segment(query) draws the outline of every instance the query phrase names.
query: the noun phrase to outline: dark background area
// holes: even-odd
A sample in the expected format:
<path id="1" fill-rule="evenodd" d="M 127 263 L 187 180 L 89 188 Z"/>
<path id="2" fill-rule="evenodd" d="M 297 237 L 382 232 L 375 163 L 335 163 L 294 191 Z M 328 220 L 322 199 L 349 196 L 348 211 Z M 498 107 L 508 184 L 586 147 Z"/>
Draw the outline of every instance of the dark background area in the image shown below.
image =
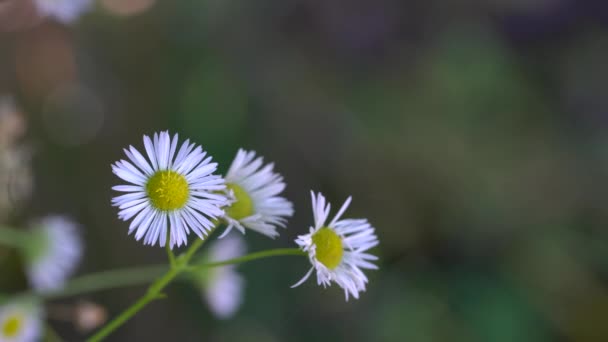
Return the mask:
<path id="1" fill-rule="evenodd" d="M 234 319 L 220 322 L 211 316 L 195 289 L 183 283 L 171 286 L 168 300 L 152 304 L 111 337 L 111 341 L 608 341 L 608 207 L 606 182 L 608 159 L 608 2 L 571 0 L 367 1 L 272 0 L 254 1 L 103 1 L 70 27 L 46 20 L 20 25 L 20 17 L 2 17 L 6 27 L 0 34 L 0 93 L 13 95 L 28 123 L 24 141 L 33 151 L 34 190 L 30 200 L 8 214 L 5 221 L 16 225 L 46 213 L 69 213 L 83 225 L 87 251 L 79 273 L 161 262 L 166 258 L 163 249 L 146 247 L 126 234 L 128 226 L 110 205 L 111 186 L 119 183 L 109 167 L 130 143 L 140 149 L 142 135 L 166 129 L 196 141 L 211 153 L 223 173 L 239 147 L 256 150 L 274 163 L 289 184 L 285 195 L 295 203 L 296 214 L 276 242 L 254 233 L 246 234 L 249 251 L 292 246 L 297 235 L 305 233 L 312 221 L 308 190 L 323 191 L 336 208 L 350 194 L 354 200 L 348 215 L 368 218 L 378 230 L 380 270 L 369 272 L 369 287 L 359 300 L 344 302 L 343 291 L 336 286 L 324 290 L 311 281 L 296 289 L 288 288 L 309 269 L 305 259 L 276 258 L 240 266 L 247 282 L 245 304 Z M 63 301 L 66 305 L 83 298 L 103 305 L 112 317 L 144 292 L 144 286 L 103 292 Z M 5 250 L 1 283 L 14 291 L 24 284 L 15 260 Z M 69 323 L 50 319 L 55 329 L 68 340 L 83 339 Z"/>

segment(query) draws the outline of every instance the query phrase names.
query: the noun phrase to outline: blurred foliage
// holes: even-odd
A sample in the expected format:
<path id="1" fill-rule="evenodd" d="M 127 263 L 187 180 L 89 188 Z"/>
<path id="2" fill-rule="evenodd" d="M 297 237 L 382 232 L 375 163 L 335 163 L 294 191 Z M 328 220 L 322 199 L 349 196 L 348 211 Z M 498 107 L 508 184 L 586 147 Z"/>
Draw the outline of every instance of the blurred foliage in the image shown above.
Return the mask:
<path id="1" fill-rule="evenodd" d="M 300 0 L 248 2 L 207 0 L 177 2 L 157 1 L 139 11 L 125 6 L 120 15 L 105 0 L 71 28 L 49 21 L 0 34 L 0 93 L 12 94 L 28 118 L 27 142 L 33 146 L 35 183 L 33 200 L 11 213 L 6 223 L 19 224 L 41 214 L 60 211 L 76 216 L 86 229 L 87 253 L 81 272 L 163 261 L 163 251 L 143 247 L 126 236 L 126 228 L 109 205 L 114 180 L 109 166 L 129 143 L 140 147 L 141 134 L 168 128 L 205 146 L 224 171 L 239 146 L 254 149 L 275 163 L 288 182 L 287 196 L 295 202 L 296 215 L 277 242 L 248 233 L 249 250 L 292 245 L 291 241 L 311 224 L 308 190 L 322 190 L 334 204 L 353 194 L 352 216 L 369 218 L 380 235 L 380 271 L 370 273 L 370 287 L 360 300 L 344 303 L 342 291 L 334 287 L 324 290 L 311 282 L 295 290 L 288 287 L 308 269 L 305 261 L 287 258 L 241 266 L 248 282 L 244 307 L 233 321 L 217 321 L 208 313 L 195 290 L 180 283 L 170 290 L 171 300 L 153 304 L 120 330 L 113 340 L 312 341 L 607 341 L 608 329 L 603 321 L 608 311 L 608 209 L 606 200 L 608 105 L 608 4 L 602 1 L 549 0 L 439 1 L 330 1 Z M 25 285 L 17 257 L 2 249 L 0 259 L 3 272 L 0 282 L 5 292 Z M 142 287 L 93 294 L 88 298 L 103 304 L 113 315 L 141 293 Z M 82 338 L 72 326 L 49 318 L 68 341 Z"/>

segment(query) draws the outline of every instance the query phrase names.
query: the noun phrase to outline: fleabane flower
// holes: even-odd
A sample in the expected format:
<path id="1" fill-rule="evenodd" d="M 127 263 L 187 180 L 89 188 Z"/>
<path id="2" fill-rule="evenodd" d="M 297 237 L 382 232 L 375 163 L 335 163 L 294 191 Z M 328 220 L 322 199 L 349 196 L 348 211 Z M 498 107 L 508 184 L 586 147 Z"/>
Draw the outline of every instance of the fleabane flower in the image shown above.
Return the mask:
<path id="1" fill-rule="evenodd" d="M 212 313 L 219 319 L 227 319 L 233 317 L 243 302 L 244 279 L 236 270 L 234 264 L 225 266 L 203 269 L 196 277 L 197 284 L 201 292 L 201 295 L 207 303 Z M 246 248 L 243 238 L 239 235 L 233 233 L 222 239 L 216 240 L 209 250 L 209 251 L 203 262 L 212 262 L 223 261 L 239 257 L 245 254 Z"/>
<path id="2" fill-rule="evenodd" d="M 42 313 L 40 307 L 35 303 L 28 301 L 12 301 L 0 307 L 0 341 L 5 342 L 34 342 L 40 340 L 42 328 Z"/>
<path id="3" fill-rule="evenodd" d="M 296 284 L 291 287 L 297 287 L 309 278 L 313 271 L 316 270 L 317 276 L 317 283 L 325 287 L 331 285 L 332 281 L 344 289 L 347 301 L 350 295 L 358 300 L 359 292 L 365 291 L 368 280 L 361 269 L 378 269 L 369 261 L 377 260 L 376 256 L 366 253 L 371 248 L 379 244 L 374 228 L 364 219 L 340 219 L 351 202 L 351 197 L 348 198 L 333 219 L 327 224 L 331 204 L 326 203 L 325 197 L 320 193 L 316 195 L 311 191 L 314 225 L 310 229 L 309 234 L 299 236 L 296 241 L 303 251 L 307 252 L 312 266 L 305 276 Z"/>
<path id="4" fill-rule="evenodd" d="M 74 21 L 82 14 L 91 8 L 93 4 L 93 0 L 34 0 L 34 3 L 41 16 L 47 16 L 52 17 L 63 23 L 70 23 Z"/>
<path id="5" fill-rule="evenodd" d="M 82 256 L 83 247 L 78 231 L 78 225 L 68 218 L 61 216 L 49 216 L 41 219 L 35 223 L 30 231 L 29 245 L 25 248 L 26 274 L 31 285 L 37 292 L 44 292 L 59 289 L 63 286 L 66 280 L 75 270 L 79 263 Z"/>
<path id="6" fill-rule="evenodd" d="M 246 228 L 256 231 L 269 237 L 274 238 L 278 236 L 277 227 L 284 227 L 288 217 L 292 216 L 294 211 L 292 203 L 279 195 L 285 188 L 285 184 L 281 175 L 273 171 L 274 163 L 264 165 L 262 157 L 256 157 L 255 151 L 239 150 L 226 175 L 226 193 L 231 200 L 231 204 L 226 209 L 224 218 L 227 222 L 228 226 L 222 237 L 235 228 L 244 233 Z"/>
<path id="7" fill-rule="evenodd" d="M 167 131 L 159 134 L 155 133 L 152 139 L 145 135 L 143 139 L 148 160 L 132 146 L 124 150 L 130 161 L 121 160 L 112 165 L 113 173 L 129 184 L 114 186 L 113 190 L 126 193 L 112 199 L 112 204 L 120 209 L 118 217 L 124 221 L 133 219 L 129 227 L 128 234 L 135 232 L 135 240 L 144 239 L 144 244 L 154 246 L 158 243 L 162 248 L 168 242 L 171 248 L 187 244 L 187 236 L 191 230 L 202 239 L 215 225 L 214 221 L 225 214 L 221 207 L 229 203 L 222 191 L 226 188 L 223 178 L 212 174 L 217 168 L 217 163 L 211 163 L 211 159 L 202 148 L 186 140 L 177 152 L 178 138 L 176 133 L 172 139 Z M 168 231 L 170 234 L 170 241 L 166 241 Z"/>

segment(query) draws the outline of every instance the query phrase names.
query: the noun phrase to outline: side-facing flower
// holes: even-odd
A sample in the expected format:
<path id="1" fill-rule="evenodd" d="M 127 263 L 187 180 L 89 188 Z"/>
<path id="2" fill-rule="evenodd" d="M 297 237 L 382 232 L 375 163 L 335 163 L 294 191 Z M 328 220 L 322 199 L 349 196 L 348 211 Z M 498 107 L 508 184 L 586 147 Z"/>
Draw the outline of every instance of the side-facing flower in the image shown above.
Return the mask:
<path id="1" fill-rule="evenodd" d="M 235 264 L 225 266 L 203 269 L 195 276 L 196 285 L 199 287 L 202 296 L 207 303 L 211 311 L 217 318 L 224 319 L 230 318 L 235 314 L 242 303 L 243 298 L 244 280 L 242 276 L 235 271 Z M 203 258 L 203 262 L 212 262 L 223 261 L 239 257 L 245 254 L 246 250 L 245 243 L 240 235 L 235 234 L 231 234 L 223 239 L 216 240 L 210 248 L 207 255 Z"/>
<path id="2" fill-rule="evenodd" d="M 226 188 L 222 177 L 213 174 L 217 167 L 217 163 L 211 163 L 211 157 L 206 157 L 206 152 L 200 147 L 186 140 L 177 153 L 178 135 L 176 134 L 171 138 L 168 132 L 154 133 L 153 140 L 145 135 L 143 139 L 149 161 L 132 146 L 124 151 L 130 161 L 121 160 L 112 165 L 113 172 L 119 177 L 130 184 L 114 186 L 113 190 L 127 193 L 112 199 L 112 204 L 120 209 L 118 217 L 124 221 L 134 218 L 130 225 L 128 234 L 135 232 L 136 241 L 144 238 L 144 244 L 165 246 L 167 231 L 170 230 L 170 248 L 187 244 L 187 236 L 191 230 L 202 239 L 215 225 L 213 221 L 225 215 L 221 207 L 229 203 L 222 191 Z"/>
<path id="3" fill-rule="evenodd" d="M 244 233 L 246 227 L 267 236 L 274 238 L 278 236 L 277 227 L 284 227 L 288 217 L 292 216 L 294 211 L 292 203 L 278 195 L 284 190 L 286 185 L 281 175 L 273 171 L 274 163 L 264 165 L 262 157 L 256 157 L 255 151 L 246 151 L 240 148 L 225 177 L 227 187 L 226 192 L 231 200 L 230 206 L 226 208 L 226 214 L 224 218 L 229 225 L 222 237 L 228 233 L 234 227 Z"/>
<path id="4" fill-rule="evenodd" d="M 34 0 L 35 5 L 41 16 L 49 16 L 54 18 L 63 23 L 70 23 L 76 20 L 83 13 L 91 8 L 93 4 L 93 0 Z"/>
<path id="5" fill-rule="evenodd" d="M 340 219 L 351 202 L 351 197 L 348 198 L 333 219 L 326 224 L 330 210 L 330 204 L 326 202 L 325 197 L 320 193 L 316 195 L 311 191 L 314 221 L 314 225 L 310 229 L 309 234 L 299 236 L 296 241 L 303 251 L 307 252 L 312 266 L 309 271 L 294 287 L 298 286 L 308 279 L 315 269 L 317 274 L 317 283 L 326 287 L 333 281 L 345 290 L 346 301 L 349 297 L 349 294 L 358 299 L 359 293 L 365 291 L 368 280 L 361 269 L 377 269 L 377 266 L 369 262 L 378 258 L 365 252 L 379 243 L 373 227 L 364 219 Z"/>
<path id="6" fill-rule="evenodd" d="M 42 328 L 42 310 L 37 304 L 29 301 L 13 301 L 0 306 L 0 341 L 5 342 L 34 342 L 40 340 Z"/>
<path id="7" fill-rule="evenodd" d="M 78 225 L 68 218 L 61 216 L 49 216 L 41 219 L 33 225 L 30 233 L 31 235 L 30 243 L 25 250 L 26 272 L 30 283 L 35 290 L 40 292 L 44 292 L 61 288 L 64 284 L 66 280 L 75 270 L 82 256 L 83 247 L 78 231 Z"/>

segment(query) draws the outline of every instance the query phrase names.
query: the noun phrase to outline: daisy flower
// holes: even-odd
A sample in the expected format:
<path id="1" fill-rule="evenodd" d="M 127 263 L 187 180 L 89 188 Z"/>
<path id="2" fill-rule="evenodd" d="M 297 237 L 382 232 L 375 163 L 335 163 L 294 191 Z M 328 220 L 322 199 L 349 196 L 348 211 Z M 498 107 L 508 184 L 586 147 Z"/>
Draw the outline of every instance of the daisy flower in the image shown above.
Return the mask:
<path id="1" fill-rule="evenodd" d="M 6 304 L 0 307 L 0 341 L 5 342 L 33 342 L 40 340 L 42 328 L 42 317 L 41 309 L 34 303 L 22 301 L 17 302 L 15 301 Z"/>
<path id="2" fill-rule="evenodd" d="M 227 197 L 220 192 L 225 189 L 224 181 L 221 177 L 213 174 L 217 167 L 217 163 L 211 163 L 211 157 L 206 157 L 206 152 L 200 147 L 186 140 L 177 153 L 178 137 L 176 133 L 172 139 L 167 131 L 159 134 L 155 133 L 152 139 L 145 135 L 143 139 L 148 160 L 132 146 L 124 150 L 130 161 L 121 160 L 112 165 L 113 174 L 130 184 L 114 186 L 113 190 L 126 193 L 112 199 L 112 204 L 120 209 L 118 217 L 124 221 L 133 220 L 129 227 L 128 234 L 135 232 L 135 240 L 144 239 L 144 244 L 154 246 L 158 242 L 161 247 L 168 243 L 171 248 L 187 244 L 187 236 L 191 230 L 202 239 L 216 225 L 213 221 L 225 215 L 221 207 L 228 203 Z M 168 230 L 170 234 L 170 241 L 166 241 Z"/>
<path id="3" fill-rule="evenodd" d="M 202 296 L 207 303 L 212 313 L 219 319 L 227 319 L 235 315 L 243 300 L 244 278 L 235 270 L 235 265 L 228 265 L 226 266 L 204 269 L 198 276 L 197 280 Z M 240 235 L 232 234 L 223 239 L 216 240 L 209 250 L 206 260 L 210 262 L 222 261 L 239 257 L 245 254 L 246 248 L 244 241 Z"/>
<path id="4" fill-rule="evenodd" d="M 83 13 L 91 8 L 93 4 L 93 0 L 34 0 L 34 3 L 40 15 L 52 17 L 63 23 L 70 23 L 74 21 Z"/>
<path id="5" fill-rule="evenodd" d="M 350 293 L 354 298 L 359 299 L 359 292 L 365 291 L 367 278 L 361 269 L 377 269 L 377 266 L 369 262 L 378 258 L 365 252 L 379 243 L 373 228 L 366 219 L 340 219 L 351 202 L 350 196 L 332 220 L 326 225 L 330 210 L 330 204 L 326 202 L 325 197 L 320 193 L 316 195 L 311 191 L 314 222 L 314 226 L 310 228 L 309 234 L 299 236 L 296 241 L 303 251 L 307 252 L 312 266 L 305 276 L 296 284 L 291 287 L 297 287 L 309 278 L 313 271 L 316 270 L 317 276 L 317 283 L 326 287 L 333 281 L 345 290 L 346 301 Z"/>
<path id="6" fill-rule="evenodd" d="M 67 218 L 60 216 L 49 216 L 42 219 L 32 227 L 29 245 L 25 248 L 26 269 L 26 273 L 30 283 L 34 289 L 40 292 L 44 292 L 61 288 L 67 279 L 75 270 L 82 256 L 82 243 L 77 231 L 79 227 L 74 222 Z"/>
<path id="7" fill-rule="evenodd" d="M 248 228 L 275 239 L 278 235 L 277 226 L 284 227 L 288 217 L 293 216 L 293 204 L 283 197 L 277 196 L 286 188 L 281 175 L 273 171 L 274 163 L 263 165 L 263 157 L 256 157 L 255 151 L 239 150 L 226 175 L 226 193 L 231 200 L 230 206 L 226 208 L 224 218 L 227 222 L 228 226 L 222 237 L 229 233 L 233 227 L 243 232 Z"/>

